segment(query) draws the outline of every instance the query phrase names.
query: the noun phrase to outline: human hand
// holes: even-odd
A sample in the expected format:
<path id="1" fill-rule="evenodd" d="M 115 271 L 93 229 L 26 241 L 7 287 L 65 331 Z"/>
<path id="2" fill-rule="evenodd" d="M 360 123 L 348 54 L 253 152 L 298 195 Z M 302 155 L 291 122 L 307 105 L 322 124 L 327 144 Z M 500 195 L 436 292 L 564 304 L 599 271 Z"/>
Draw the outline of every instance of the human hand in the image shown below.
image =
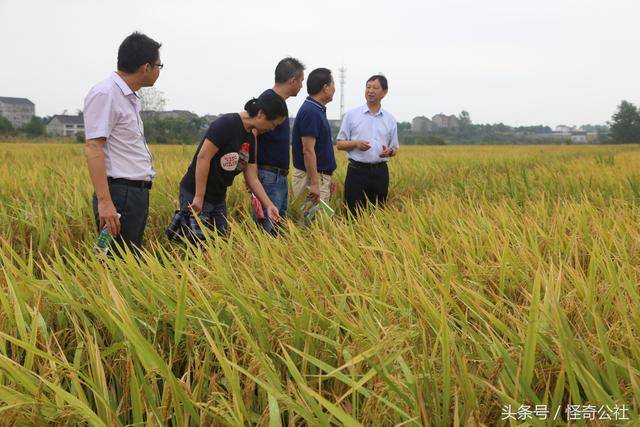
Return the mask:
<path id="1" fill-rule="evenodd" d="M 392 150 L 393 149 L 387 148 L 387 147 L 383 145 L 383 150 L 379 155 L 380 158 L 385 158 L 390 157 Z"/>
<path id="2" fill-rule="evenodd" d="M 266 212 L 267 210 L 267 215 L 270 220 L 274 222 L 280 222 L 284 219 L 280 216 L 278 208 L 274 205 L 270 205 L 272 206 L 267 207 Z"/>
<path id="3" fill-rule="evenodd" d="M 121 226 L 118 214 L 112 200 L 105 200 L 107 201 L 98 202 L 98 211 L 100 226 L 100 231 L 106 224 L 109 234 L 113 237 L 119 234 L 121 230 Z"/>
<path id="4" fill-rule="evenodd" d="M 314 203 L 319 201 L 320 197 L 320 188 L 318 183 L 314 183 L 316 184 L 311 184 L 309 187 L 309 199 L 314 202 Z"/>
<path id="5" fill-rule="evenodd" d="M 371 147 L 368 141 L 356 141 L 356 148 L 362 151 L 366 151 L 370 149 Z"/>
<path id="6" fill-rule="evenodd" d="M 190 209 L 195 213 L 193 214 L 198 214 L 202 211 L 203 205 L 203 197 L 199 196 L 194 196 L 194 197 L 190 205 L 189 204 Z"/>

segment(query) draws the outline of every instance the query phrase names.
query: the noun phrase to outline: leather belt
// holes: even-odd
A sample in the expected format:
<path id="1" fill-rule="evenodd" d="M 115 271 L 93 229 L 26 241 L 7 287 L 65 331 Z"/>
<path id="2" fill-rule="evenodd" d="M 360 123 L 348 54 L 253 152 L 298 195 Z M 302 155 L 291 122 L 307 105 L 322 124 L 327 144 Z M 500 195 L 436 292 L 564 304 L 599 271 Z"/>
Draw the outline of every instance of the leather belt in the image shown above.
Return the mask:
<path id="1" fill-rule="evenodd" d="M 352 166 L 362 168 L 376 168 L 386 166 L 387 162 L 381 161 L 383 162 L 369 163 L 361 162 L 353 160 L 349 159 L 350 166 Z"/>
<path id="2" fill-rule="evenodd" d="M 136 180 L 131 180 L 124 178 L 114 178 L 108 177 L 108 183 L 113 184 L 120 184 L 133 187 L 147 189 L 152 189 L 152 181 Z"/>
<path id="3" fill-rule="evenodd" d="M 263 169 L 268 171 L 273 172 L 279 175 L 286 176 L 288 175 L 289 171 L 288 169 L 285 169 L 269 165 L 259 165 L 258 167 L 259 169 Z"/>
<path id="4" fill-rule="evenodd" d="M 317 170 L 317 171 L 319 174 L 331 176 L 333 174 L 333 170 Z"/>

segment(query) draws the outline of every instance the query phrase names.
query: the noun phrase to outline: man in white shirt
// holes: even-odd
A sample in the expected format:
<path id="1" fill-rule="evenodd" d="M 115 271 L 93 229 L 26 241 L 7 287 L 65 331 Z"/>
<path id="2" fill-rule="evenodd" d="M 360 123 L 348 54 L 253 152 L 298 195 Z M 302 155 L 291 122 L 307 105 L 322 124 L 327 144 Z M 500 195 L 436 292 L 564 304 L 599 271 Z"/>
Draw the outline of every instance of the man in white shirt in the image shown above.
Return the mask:
<path id="1" fill-rule="evenodd" d="M 369 202 L 379 205 L 384 204 L 387 198 L 389 183 L 389 175 L 387 164 L 390 158 L 397 155 L 399 146 L 396 120 L 390 113 L 381 107 L 381 101 L 386 95 L 388 91 L 388 81 L 384 75 L 375 75 L 367 80 L 365 94 L 366 104 L 348 111 L 343 118 L 336 145 L 338 150 L 346 151 L 348 156 L 349 164 L 345 181 L 345 203 L 353 216 Z"/>
<path id="2" fill-rule="evenodd" d="M 89 171 L 95 192 L 93 196 L 93 210 L 99 230 L 106 225 L 109 232 L 118 244 L 136 250 L 140 248 L 147 219 L 149 204 L 149 193 L 155 173 L 152 157 L 144 136 L 144 128 L 140 115 L 141 101 L 135 92 L 141 88 L 153 86 L 163 65 L 160 61 L 159 51 L 161 44 L 138 32 L 134 32 L 121 43 L 118 52 L 118 70 L 92 88 L 84 100 L 84 119 L 86 140 L 85 151 Z"/>

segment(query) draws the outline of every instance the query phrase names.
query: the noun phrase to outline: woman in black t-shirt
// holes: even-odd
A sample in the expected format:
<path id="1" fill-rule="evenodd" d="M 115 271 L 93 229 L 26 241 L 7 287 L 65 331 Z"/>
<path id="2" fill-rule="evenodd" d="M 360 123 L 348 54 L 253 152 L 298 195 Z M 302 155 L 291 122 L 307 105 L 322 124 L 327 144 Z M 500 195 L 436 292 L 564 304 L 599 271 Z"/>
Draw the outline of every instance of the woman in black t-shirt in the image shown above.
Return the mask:
<path id="1" fill-rule="evenodd" d="M 268 197 L 258 178 L 256 162 L 256 139 L 253 133 L 260 134 L 270 131 L 287 119 L 288 111 L 284 99 L 274 93 L 266 93 L 247 102 L 244 112 L 224 114 L 210 125 L 187 171 L 180 182 L 180 208 L 184 211 L 189 209 L 198 214 L 202 222 L 222 235 L 228 235 L 226 200 L 227 188 L 232 185 L 235 176 L 242 172 L 247 185 L 261 203 L 267 216 L 273 221 L 281 221 L 278 209 Z"/>

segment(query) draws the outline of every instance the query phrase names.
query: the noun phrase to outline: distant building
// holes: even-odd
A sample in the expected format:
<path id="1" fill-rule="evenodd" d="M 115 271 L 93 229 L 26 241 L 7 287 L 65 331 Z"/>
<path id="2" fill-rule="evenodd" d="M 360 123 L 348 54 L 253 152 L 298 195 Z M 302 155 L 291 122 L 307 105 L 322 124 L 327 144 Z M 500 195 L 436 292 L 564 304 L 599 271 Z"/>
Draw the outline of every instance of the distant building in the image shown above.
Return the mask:
<path id="1" fill-rule="evenodd" d="M 433 124 L 431 120 L 424 116 L 416 116 L 412 121 L 411 127 L 411 131 L 415 133 L 427 133 L 431 132 L 433 128 Z"/>
<path id="2" fill-rule="evenodd" d="M 175 118 L 184 117 L 189 118 L 194 117 L 198 117 L 196 114 L 186 110 L 181 110 L 159 111 L 141 111 L 140 115 L 143 121 L 153 119 L 158 119 Z"/>
<path id="3" fill-rule="evenodd" d="M 560 125 L 555 128 L 555 132 L 558 132 L 564 134 L 570 134 L 576 130 L 575 127 L 568 126 L 564 125 Z"/>
<path id="4" fill-rule="evenodd" d="M 35 104 L 29 100 L 24 98 L 0 97 L 0 115 L 8 120 L 14 128 L 19 128 L 27 124 L 35 114 Z"/>
<path id="5" fill-rule="evenodd" d="M 46 131 L 48 135 L 57 136 L 73 136 L 80 132 L 84 132 L 84 123 L 82 115 L 54 115 L 46 125 Z"/>
<path id="6" fill-rule="evenodd" d="M 587 132 L 581 131 L 573 131 L 575 132 L 571 132 L 571 142 L 574 143 L 588 143 L 589 141 L 588 142 Z"/>
<path id="7" fill-rule="evenodd" d="M 460 125 L 460 120 L 454 115 L 450 115 L 448 116 L 444 114 L 440 113 L 432 117 L 432 127 L 434 130 L 439 129 L 457 129 Z"/>
<path id="8" fill-rule="evenodd" d="M 602 136 L 603 135 L 597 132 L 587 132 L 586 136 L 587 142 L 588 143 L 590 143 L 597 142 Z"/>

